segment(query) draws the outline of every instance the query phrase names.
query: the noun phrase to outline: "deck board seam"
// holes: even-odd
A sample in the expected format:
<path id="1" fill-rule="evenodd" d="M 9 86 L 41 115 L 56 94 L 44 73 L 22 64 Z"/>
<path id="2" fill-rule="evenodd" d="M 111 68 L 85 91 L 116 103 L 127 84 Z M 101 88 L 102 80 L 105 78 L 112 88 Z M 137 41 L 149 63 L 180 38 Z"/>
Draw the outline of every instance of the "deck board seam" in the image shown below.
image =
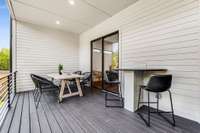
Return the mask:
<path id="1" fill-rule="evenodd" d="M 38 112 L 36 108 L 36 113 L 39 126 L 40 132 L 41 133 L 42 133 L 41 125 L 39 119 Z"/>
<path id="2" fill-rule="evenodd" d="M 35 110 L 37 118 L 38 123 L 39 125 L 40 133 L 42 133 L 41 125 L 39 119 L 38 111 L 36 107 L 35 101 L 33 101 L 34 103 Z M 31 94 L 32 96 L 33 94 L 34 93 Z M 34 97 L 35 96 L 33 96 L 33 97 Z"/>
<path id="3" fill-rule="evenodd" d="M 81 126 L 80 121 L 76 119 L 76 115 L 75 117 L 72 112 L 70 113 L 69 114 L 74 121 L 76 121 L 77 125 L 81 128 L 84 133 L 87 133 L 87 130 Z M 67 107 L 63 106 L 65 107 L 63 107 L 65 112 L 67 112 L 67 109 L 69 111 Z"/>
<path id="4" fill-rule="evenodd" d="M 40 103 L 41 106 L 43 111 L 48 124 L 49 128 L 51 132 L 52 133 L 53 133 L 52 130 L 51 125 L 50 127 L 50 123 L 48 119 L 47 114 L 42 104 Z"/>
<path id="5" fill-rule="evenodd" d="M 80 118 L 81 115 L 80 112 L 69 104 L 68 108 L 74 110 L 71 114 L 74 115 L 74 118 L 80 121 L 82 121 L 79 119 L 83 119 L 86 123 L 87 122 L 88 125 L 91 129 L 88 130 L 96 130 L 92 133 L 98 133 L 95 128 L 93 124 L 88 120 L 84 117 Z"/>
<path id="6" fill-rule="evenodd" d="M 14 116 L 18 102 L 19 98 L 19 96 L 17 96 L 17 99 L 14 109 L 11 119 L 11 121 L 8 128 L 8 133 L 10 132 L 10 130 L 14 117 Z"/>
<path id="7" fill-rule="evenodd" d="M 23 92 L 23 96 L 22 94 L 23 98 L 23 100 L 21 101 L 23 101 L 21 109 L 20 119 L 18 132 L 19 133 L 21 132 L 21 126 L 22 120 L 22 116 L 24 104 L 24 97 L 25 97 Z"/>
<path id="8" fill-rule="evenodd" d="M 50 111 L 56 121 L 56 122 L 60 128 L 61 132 L 64 133 L 64 132 L 61 127 L 61 126 L 58 121 L 56 117 L 55 116 L 55 115 L 50 108 L 47 102 L 45 96 L 43 96 L 44 98 L 44 100 L 49 110 L 50 109 Z"/>
<path id="9" fill-rule="evenodd" d="M 84 128 L 83 129 L 79 122 L 75 119 L 74 120 L 74 116 L 73 116 L 70 114 L 69 114 L 72 120 L 75 121 L 76 121 L 77 126 L 82 130 L 80 131 L 84 131 L 82 132 L 87 133 Z M 60 107 L 62 108 L 64 112 L 66 112 L 65 107 Z"/>
<path id="10" fill-rule="evenodd" d="M 68 123 L 68 119 L 67 121 L 66 119 L 62 112 L 58 109 L 58 111 L 66 122 L 67 123 Z M 75 133 L 75 132 L 71 126 L 70 125 L 69 123 L 68 125 L 73 133 Z M 58 106 L 56 105 L 54 104 L 54 106 Z"/>
<path id="11" fill-rule="evenodd" d="M 30 109 L 30 95 L 29 97 L 30 93 L 28 91 L 28 106 L 29 104 L 28 108 L 29 112 L 28 110 L 29 114 L 29 133 L 31 133 L 31 122 Z"/>

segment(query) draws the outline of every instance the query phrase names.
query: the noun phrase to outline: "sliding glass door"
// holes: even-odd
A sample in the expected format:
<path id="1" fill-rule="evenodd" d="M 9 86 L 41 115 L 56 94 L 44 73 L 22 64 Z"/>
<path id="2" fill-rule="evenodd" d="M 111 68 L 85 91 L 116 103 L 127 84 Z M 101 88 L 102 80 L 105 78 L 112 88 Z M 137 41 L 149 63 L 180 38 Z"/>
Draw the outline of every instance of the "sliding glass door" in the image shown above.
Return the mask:
<path id="1" fill-rule="evenodd" d="M 92 82 L 92 86 L 93 90 L 97 91 L 102 89 L 106 87 L 106 88 L 111 90 L 114 91 L 118 89 L 118 86 L 107 86 L 104 84 L 105 78 L 107 73 L 111 72 L 114 73 L 118 73 L 118 72 L 114 70 L 119 67 L 119 40 L 118 36 L 119 36 L 118 32 L 115 32 L 108 35 L 102 37 L 95 40 L 91 41 L 91 64 Z"/>

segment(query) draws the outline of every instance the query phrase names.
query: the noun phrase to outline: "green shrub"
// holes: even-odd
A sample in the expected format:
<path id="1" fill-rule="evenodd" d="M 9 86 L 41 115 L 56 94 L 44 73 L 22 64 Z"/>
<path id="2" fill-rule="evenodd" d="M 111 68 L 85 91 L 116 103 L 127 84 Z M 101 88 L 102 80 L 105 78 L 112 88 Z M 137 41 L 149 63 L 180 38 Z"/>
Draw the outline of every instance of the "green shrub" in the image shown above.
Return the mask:
<path id="1" fill-rule="evenodd" d="M 9 59 L 10 61 L 9 53 L 9 49 L 7 48 L 2 48 L 0 51 L 0 70 L 8 70 L 9 68 L 10 62 Z"/>

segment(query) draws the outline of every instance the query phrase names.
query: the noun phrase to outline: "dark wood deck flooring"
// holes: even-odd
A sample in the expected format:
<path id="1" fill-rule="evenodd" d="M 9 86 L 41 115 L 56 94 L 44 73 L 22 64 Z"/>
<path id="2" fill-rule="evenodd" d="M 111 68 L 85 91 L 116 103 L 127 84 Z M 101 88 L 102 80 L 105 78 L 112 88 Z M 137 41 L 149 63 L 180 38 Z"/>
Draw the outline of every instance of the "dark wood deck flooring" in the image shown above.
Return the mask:
<path id="1" fill-rule="evenodd" d="M 152 125 L 149 129 L 144 123 L 136 113 L 129 112 L 124 109 L 114 108 L 104 108 L 104 99 L 103 95 L 99 94 L 89 94 L 83 97 L 74 97 L 64 100 L 62 104 L 58 104 L 55 98 L 52 94 L 46 94 L 41 98 L 41 103 L 37 110 L 35 107 L 32 92 L 28 92 L 26 93 L 17 94 L 10 109 L 3 125 L 1 128 L 1 133 L 200 133 L 200 124 L 180 117 L 176 117 L 177 126 L 173 127 L 168 123 L 158 116 L 153 114 L 151 121 Z"/>

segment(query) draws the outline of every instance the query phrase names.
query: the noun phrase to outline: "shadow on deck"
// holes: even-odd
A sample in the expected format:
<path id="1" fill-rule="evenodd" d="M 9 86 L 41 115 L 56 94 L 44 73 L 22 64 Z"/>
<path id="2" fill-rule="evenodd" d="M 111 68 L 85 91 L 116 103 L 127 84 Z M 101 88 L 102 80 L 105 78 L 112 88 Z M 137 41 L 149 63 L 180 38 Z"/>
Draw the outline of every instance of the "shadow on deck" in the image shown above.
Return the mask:
<path id="1" fill-rule="evenodd" d="M 104 97 L 100 94 L 89 94 L 83 97 L 75 97 L 64 100 L 62 104 L 58 104 L 56 98 L 51 94 L 46 94 L 42 97 L 41 102 L 37 110 L 36 110 L 33 98 L 32 92 L 23 93 L 17 94 L 10 109 L 2 127 L 1 128 L 1 133 L 65 133 L 120 133 L 172 133 L 199 133 L 200 129 L 200 124 L 184 119 L 185 118 L 176 117 L 177 126 L 173 127 L 168 123 L 158 116 L 153 114 L 151 123 L 153 124 L 150 128 L 146 126 L 136 113 L 129 112 L 124 109 L 114 108 L 104 108 Z"/>

